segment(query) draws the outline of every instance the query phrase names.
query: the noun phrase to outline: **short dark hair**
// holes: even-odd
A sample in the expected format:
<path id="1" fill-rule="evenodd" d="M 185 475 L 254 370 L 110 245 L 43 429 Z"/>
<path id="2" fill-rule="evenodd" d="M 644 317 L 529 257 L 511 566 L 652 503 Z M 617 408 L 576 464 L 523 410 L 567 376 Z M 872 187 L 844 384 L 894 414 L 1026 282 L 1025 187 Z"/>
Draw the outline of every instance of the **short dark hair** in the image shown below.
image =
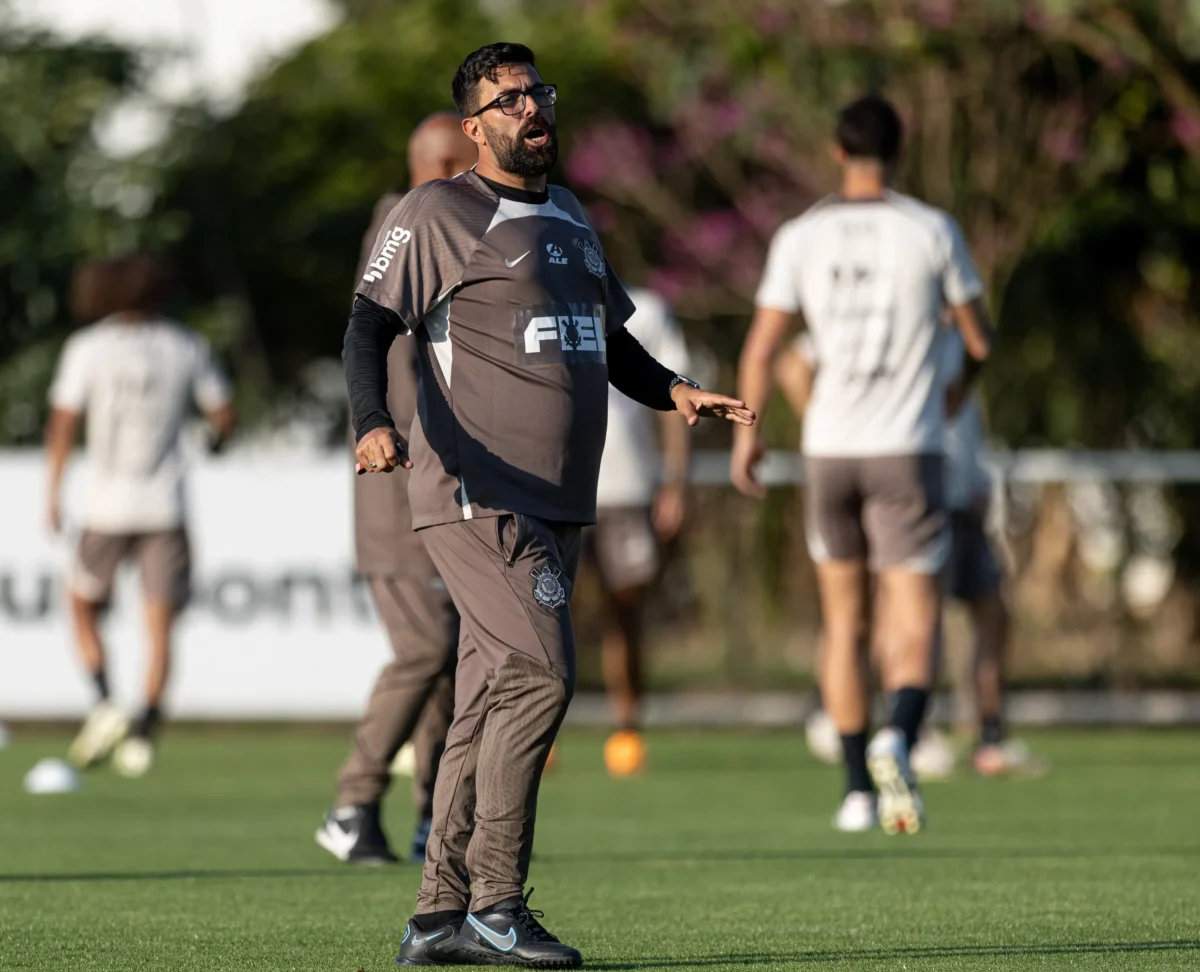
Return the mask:
<path id="1" fill-rule="evenodd" d="M 479 82 L 484 78 L 495 83 L 499 67 L 512 64 L 523 64 L 536 65 L 533 51 L 525 45 L 514 43 L 500 42 L 484 46 L 468 55 L 458 67 L 452 82 L 452 97 L 460 115 L 465 118 L 477 109 L 476 94 Z"/>
<path id="2" fill-rule="evenodd" d="M 862 97 L 842 108 L 838 115 L 835 135 L 837 143 L 851 158 L 872 159 L 888 164 L 894 162 L 899 158 L 903 135 L 903 124 L 894 106 L 883 96 L 873 93 Z"/>
<path id="3" fill-rule="evenodd" d="M 160 310 L 169 292 L 173 275 L 164 260 L 151 253 L 139 252 L 119 257 L 88 260 L 77 267 L 73 277 L 70 303 L 73 314 L 79 324 L 87 324 L 112 314 L 125 311 L 153 314 Z"/>

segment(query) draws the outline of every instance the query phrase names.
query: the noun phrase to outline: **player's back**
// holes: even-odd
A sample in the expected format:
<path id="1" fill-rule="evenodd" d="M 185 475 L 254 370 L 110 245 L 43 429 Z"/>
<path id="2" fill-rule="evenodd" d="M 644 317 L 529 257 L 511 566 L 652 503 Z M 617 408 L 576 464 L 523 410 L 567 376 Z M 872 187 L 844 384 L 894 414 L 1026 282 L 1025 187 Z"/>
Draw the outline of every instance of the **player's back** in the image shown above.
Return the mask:
<path id="1" fill-rule="evenodd" d="M 66 344 L 52 393 L 54 406 L 85 413 L 89 480 L 87 525 L 103 529 L 159 529 L 176 525 L 182 517 L 182 475 L 181 436 L 193 402 L 202 408 L 217 407 L 227 396 L 224 380 L 211 363 L 207 345 L 199 336 L 173 321 L 158 319 L 132 321 L 106 318 L 77 332 Z"/>
<path id="2" fill-rule="evenodd" d="M 946 305 L 964 303 L 978 295 L 981 286 L 956 224 L 946 213 L 890 190 L 878 199 L 852 200 L 830 197 L 779 230 L 758 304 L 802 311 L 821 363 L 805 423 L 804 451 L 810 455 L 847 456 L 938 453 L 942 446 L 945 375 L 939 343 Z"/>

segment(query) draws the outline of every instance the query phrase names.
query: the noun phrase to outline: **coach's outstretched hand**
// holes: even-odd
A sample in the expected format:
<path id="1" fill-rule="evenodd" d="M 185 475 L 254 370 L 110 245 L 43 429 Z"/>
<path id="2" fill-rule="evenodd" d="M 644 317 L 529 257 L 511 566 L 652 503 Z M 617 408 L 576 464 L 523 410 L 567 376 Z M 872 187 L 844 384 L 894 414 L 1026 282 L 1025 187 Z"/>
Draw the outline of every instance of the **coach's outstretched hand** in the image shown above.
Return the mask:
<path id="1" fill-rule="evenodd" d="M 406 440 L 393 428 L 384 426 L 372 430 L 364 435 L 357 443 L 356 452 L 359 473 L 391 473 L 396 466 L 411 470 L 412 463 L 408 456 Z"/>
<path id="2" fill-rule="evenodd" d="M 670 393 L 677 409 L 691 427 L 697 425 L 700 417 L 711 417 L 724 418 L 740 425 L 749 426 L 753 425 L 756 419 L 755 413 L 746 407 L 744 402 L 726 396 L 696 388 L 686 384 L 678 384 Z"/>

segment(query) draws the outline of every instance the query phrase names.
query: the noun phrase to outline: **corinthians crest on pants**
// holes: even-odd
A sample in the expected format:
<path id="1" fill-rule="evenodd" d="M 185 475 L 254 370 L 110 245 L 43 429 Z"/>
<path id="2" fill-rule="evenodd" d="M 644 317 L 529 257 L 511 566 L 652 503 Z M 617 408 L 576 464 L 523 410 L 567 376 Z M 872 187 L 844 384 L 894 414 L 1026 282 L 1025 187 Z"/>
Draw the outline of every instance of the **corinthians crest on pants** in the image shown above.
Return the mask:
<path id="1" fill-rule="evenodd" d="M 560 580 L 561 571 L 549 563 L 545 563 L 540 569 L 531 570 L 530 575 L 535 579 L 534 594 L 535 600 L 543 607 L 553 610 L 565 605 L 567 601 L 565 589 Z"/>

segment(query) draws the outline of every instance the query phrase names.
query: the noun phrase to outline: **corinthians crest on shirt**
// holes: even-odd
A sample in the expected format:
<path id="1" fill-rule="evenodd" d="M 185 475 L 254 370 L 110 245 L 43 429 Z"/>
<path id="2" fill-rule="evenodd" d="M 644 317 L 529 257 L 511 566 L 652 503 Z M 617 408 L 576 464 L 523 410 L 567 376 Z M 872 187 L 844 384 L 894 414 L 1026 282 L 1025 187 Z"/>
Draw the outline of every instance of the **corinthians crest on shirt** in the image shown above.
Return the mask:
<path id="1" fill-rule="evenodd" d="M 576 240 L 576 244 L 582 251 L 586 269 L 595 276 L 602 279 L 606 276 L 606 268 L 605 259 L 599 246 L 592 239 L 582 238 Z"/>
<path id="2" fill-rule="evenodd" d="M 565 605 L 567 601 L 566 591 L 560 579 L 562 571 L 549 563 L 544 563 L 540 569 L 531 570 L 530 574 L 534 579 L 534 597 L 538 604 L 550 610 L 554 610 Z"/>

